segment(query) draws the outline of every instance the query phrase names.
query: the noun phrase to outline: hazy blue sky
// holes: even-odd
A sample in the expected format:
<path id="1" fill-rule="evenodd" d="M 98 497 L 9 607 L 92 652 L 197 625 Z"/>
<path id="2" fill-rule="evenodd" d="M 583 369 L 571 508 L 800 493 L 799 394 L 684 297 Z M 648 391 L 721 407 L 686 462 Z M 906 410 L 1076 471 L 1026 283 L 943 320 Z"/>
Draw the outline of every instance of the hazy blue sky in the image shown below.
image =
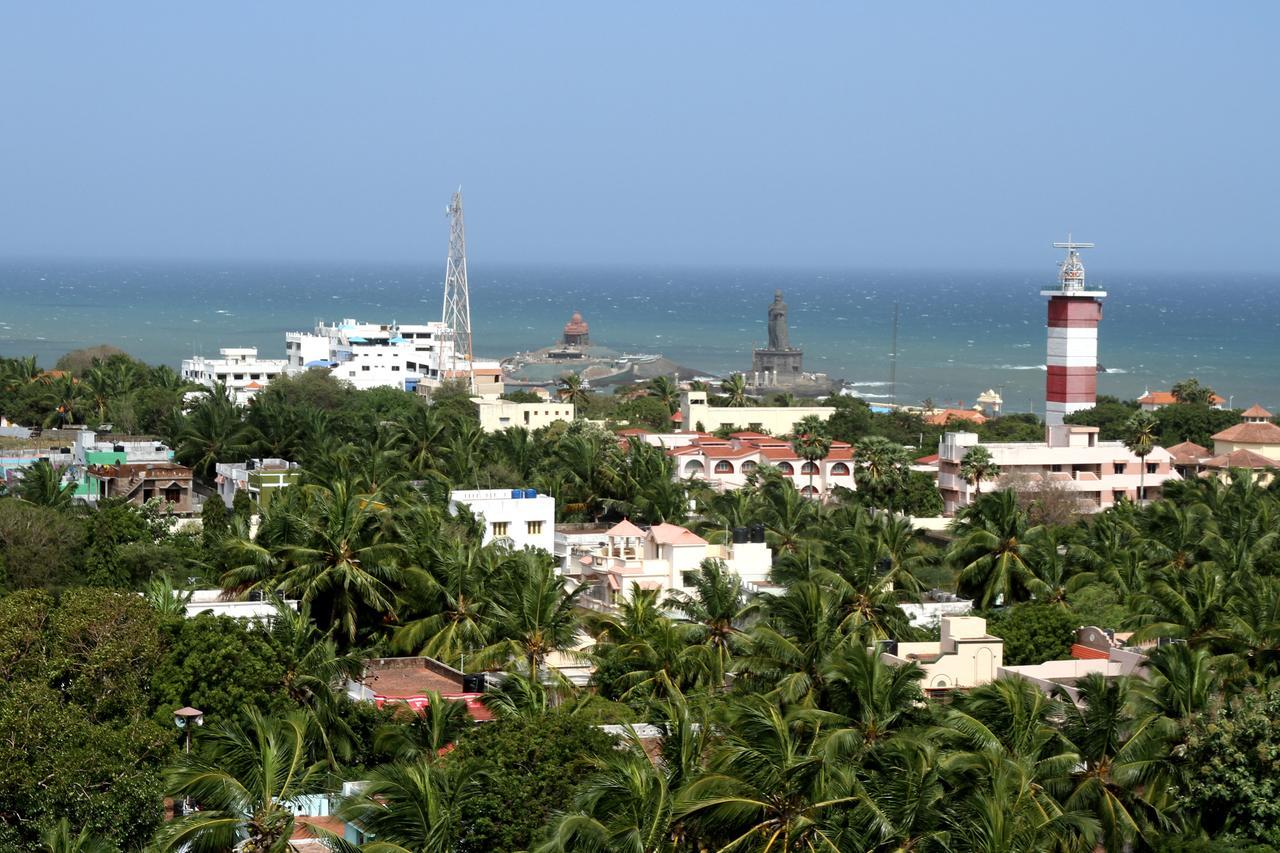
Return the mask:
<path id="1" fill-rule="evenodd" d="M 679 264 L 1026 267 L 1046 264 L 1046 244 L 1068 232 L 1098 242 L 1107 267 L 1276 269 L 1280 203 L 1280 3 L 1246 3 L 702 3 L 271 3 L 9 2 L 0 11 L 0 255 L 405 260 L 441 263 L 447 237 L 443 209 L 454 186 L 464 185 L 473 265 L 488 262 L 651 262 Z"/>

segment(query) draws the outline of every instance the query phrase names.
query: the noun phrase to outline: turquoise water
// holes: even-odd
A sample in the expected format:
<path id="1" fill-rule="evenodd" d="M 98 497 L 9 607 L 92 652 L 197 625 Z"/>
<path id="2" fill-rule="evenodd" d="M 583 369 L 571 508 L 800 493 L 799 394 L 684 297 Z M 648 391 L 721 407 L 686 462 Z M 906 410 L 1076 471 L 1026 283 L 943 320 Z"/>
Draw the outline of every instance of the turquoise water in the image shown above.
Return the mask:
<path id="1" fill-rule="evenodd" d="M 780 287 L 790 308 L 791 342 L 805 350 L 805 368 L 846 379 L 868 400 L 887 399 L 893 305 L 900 304 L 897 387 L 899 401 L 971 402 L 986 387 L 1001 389 L 1010 410 L 1042 410 L 1045 300 L 1037 292 L 1053 283 L 1056 270 L 1050 261 L 1044 270 L 1020 273 L 660 268 L 471 266 L 472 313 L 477 353 L 495 357 L 551 344 L 575 309 L 590 323 L 593 341 L 624 352 L 659 352 L 682 364 L 716 374 L 750 368 L 750 350 L 765 339 L 766 307 Z M 0 261 L 0 355 L 36 354 L 46 366 L 67 350 L 100 343 L 113 344 L 149 362 L 174 365 L 193 352 L 213 355 L 220 346 L 258 346 L 263 356 L 283 357 L 283 332 L 345 317 L 374 321 L 422 322 L 440 317 L 442 269 L 402 266 L 173 263 L 71 263 Z M 1109 273 L 1093 263 L 1089 286 L 1108 289 L 1100 335 L 1100 392 L 1129 398 L 1193 374 L 1242 406 L 1256 402 L 1280 410 L 1280 275 Z"/>

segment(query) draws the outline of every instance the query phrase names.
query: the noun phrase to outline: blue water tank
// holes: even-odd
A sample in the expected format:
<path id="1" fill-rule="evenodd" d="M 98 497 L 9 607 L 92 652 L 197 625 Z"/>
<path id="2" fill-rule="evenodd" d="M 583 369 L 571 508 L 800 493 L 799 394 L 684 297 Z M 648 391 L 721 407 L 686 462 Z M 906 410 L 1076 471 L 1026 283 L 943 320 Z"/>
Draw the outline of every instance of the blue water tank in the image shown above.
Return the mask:
<path id="1" fill-rule="evenodd" d="M 523 496 L 523 491 L 520 489 L 511 489 L 511 497 L 514 499 L 521 499 Z"/>
<path id="2" fill-rule="evenodd" d="M 535 489 L 525 489 L 523 493 L 524 498 L 535 498 L 539 495 Z"/>

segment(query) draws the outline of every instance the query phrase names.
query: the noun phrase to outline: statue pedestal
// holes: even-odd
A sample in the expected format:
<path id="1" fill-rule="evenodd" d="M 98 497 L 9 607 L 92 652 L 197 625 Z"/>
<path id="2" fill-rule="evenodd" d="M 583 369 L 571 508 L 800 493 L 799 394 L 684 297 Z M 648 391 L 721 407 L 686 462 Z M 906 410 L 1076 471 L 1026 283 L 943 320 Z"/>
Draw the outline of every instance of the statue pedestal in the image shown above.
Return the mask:
<path id="1" fill-rule="evenodd" d="M 798 349 L 757 349 L 753 351 L 752 371 L 756 384 L 783 387 L 797 383 L 801 379 L 803 351 Z"/>

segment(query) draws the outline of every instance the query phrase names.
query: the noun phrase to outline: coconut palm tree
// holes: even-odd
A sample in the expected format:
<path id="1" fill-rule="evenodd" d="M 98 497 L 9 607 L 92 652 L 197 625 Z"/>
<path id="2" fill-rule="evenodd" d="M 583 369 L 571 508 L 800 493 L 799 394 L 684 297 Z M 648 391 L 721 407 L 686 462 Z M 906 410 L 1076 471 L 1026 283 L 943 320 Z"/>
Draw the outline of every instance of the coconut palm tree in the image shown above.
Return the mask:
<path id="1" fill-rule="evenodd" d="M 115 844 L 92 834 L 87 827 L 81 829 L 79 833 L 73 833 L 70 823 L 66 817 L 61 817 L 58 822 L 44 831 L 41 836 L 40 853 L 114 853 L 119 849 Z"/>
<path id="2" fill-rule="evenodd" d="M 981 445 L 975 445 L 967 451 L 961 461 L 959 471 L 961 477 L 975 488 L 975 496 L 981 495 L 981 482 L 985 479 L 991 479 L 999 475 L 999 466 L 995 464 L 989 450 Z"/>
<path id="3" fill-rule="evenodd" d="M 939 769 L 940 760 L 936 749 L 926 738 L 903 735 L 879 744 L 872 761 L 864 761 L 865 778 L 860 778 L 855 785 L 856 804 L 848 815 L 852 834 L 846 849 L 883 853 L 937 849 L 946 849 L 947 827 L 942 818 L 947 794 Z"/>
<path id="4" fill-rule="evenodd" d="M 727 398 L 727 405 L 731 407 L 745 407 L 749 405 L 747 386 L 744 374 L 737 373 L 731 375 L 722 381 L 720 387 L 721 391 Z"/>
<path id="5" fill-rule="evenodd" d="M 856 636 L 843 630 L 844 618 L 834 598 L 827 589 L 809 580 L 789 584 L 785 594 L 768 599 L 762 606 L 765 618 L 750 629 L 745 651 L 734 663 L 740 679 L 784 701 L 810 707 L 821 706 L 827 685 L 826 678 L 832 662 L 844 647 L 856 644 Z"/>
<path id="6" fill-rule="evenodd" d="M 294 712 L 282 718 L 268 718 L 255 708 L 245 708 L 243 721 L 217 722 L 202 730 L 195 751 L 180 755 L 167 774 L 168 795 L 192 802 L 198 809 L 163 826 L 157 836 L 159 850 L 221 850 L 284 851 L 296 822 L 289 804 L 299 797 L 324 791 L 324 764 L 311 761 L 310 722 L 304 712 Z"/>
<path id="7" fill-rule="evenodd" d="M 303 486 L 304 502 L 300 507 L 285 508 L 281 514 L 288 538 L 276 544 L 265 545 L 241 540 L 230 548 L 239 563 L 223 575 L 221 583 L 225 591 L 241 594 L 256 589 L 281 592 L 311 605 L 322 629 L 335 628 L 340 639 L 353 644 L 359 626 L 375 619 L 396 619 L 398 593 L 412 572 L 400 564 L 404 554 L 403 545 L 394 538 L 390 513 L 375 495 L 357 493 L 344 481 L 337 481 L 329 488 L 313 485 Z"/>
<path id="8" fill-rule="evenodd" d="M 879 651 L 860 645 L 846 645 L 828 661 L 823 677 L 832 687 L 830 709 L 844 716 L 848 726 L 857 732 L 863 746 L 869 750 L 877 748 L 897 727 L 923 698 L 919 687 L 925 673 L 915 662 L 893 667 L 884 662 Z"/>
<path id="9" fill-rule="evenodd" d="M 586 406 L 590 398 L 589 392 L 584 385 L 582 377 L 576 374 L 568 373 L 561 376 L 557 381 L 557 394 L 561 402 L 572 403 L 580 418 L 582 408 Z"/>
<path id="10" fill-rule="evenodd" d="M 404 418 L 396 423 L 395 432 L 410 468 L 418 478 L 426 476 L 428 472 L 441 469 L 448 430 L 446 422 L 437 409 L 424 405 L 414 407 Z"/>
<path id="11" fill-rule="evenodd" d="M 374 734 L 374 746 L 379 753 L 391 756 L 395 762 L 433 761 L 469 727 L 471 720 L 465 701 L 445 699 L 434 691 L 427 691 L 423 694 L 427 700 L 426 706 L 408 720 L 399 720 L 379 727 Z"/>
<path id="12" fill-rule="evenodd" d="M 687 620 L 697 626 L 695 641 L 708 647 L 714 670 L 712 676 L 714 684 L 723 687 L 732 657 L 741 645 L 741 627 L 749 616 L 758 610 L 758 603 L 752 602 L 744 605 L 744 590 L 741 578 L 729 570 L 721 560 L 708 559 L 701 562 L 698 571 L 686 573 L 684 583 L 692 592 L 677 590 L 669 593 L 665 605 L 680 611 Z"/>
<path id="13" fill-rule="evenodd" d="M 659 376 L 652 379 L 647 383 L 646 388 L 648 395 L 658 399 L 673 414 L 678 409 L 680 398 L 680 392 L 678 386 L 668 376 Z"/>
<path id="14" fill-rule="evenodd" d="M 679 790 L 675 767 L 649 759 L 639 738 L 631 729 L 620 749 L 591 757 L 594 772 L 579 787 L 573 802 L 573 809 L 557 819 L 547 842 L 537 849 L 537 853 L 555 853 L 573 851 L 599 851 L 603 853 L 671 853 L 683 849 L 680 829 L 674 819 L 674 810 Z"/>
<path id="15" fill-rule="evenodd" d="M 47 460 L 41 459 L 25 468 L 16 490 L 17 496 L 29 502 L 54 509 L 63 510 L 71 508 L 74 503 L 77 482 L 65 480 L 66 466 L 55 467 Z"/>
<path id="16" fill-rule="evenodd" d="M 1089 673 L 1073 685 L 1079 697 L 1079 703 L 1065 703 L 1064 733 L 1079 754 L 1080 762 L 1072 776 L 1072 790 L 1062 803 L 1067 810 L 1093 813 L 1099 821 L 1107 850 L 1124 851 L 1140 839 L 1146 847 L 1159 831 L 1171 828 L 1171 822 L 1161 810 L 1159 781 L 1163 771 L 1166 741 L 1171 729 L 1161 717 L 1151 714 L 1132 716 L 1131 681 L 1126 677 L 1108 679 L 1100 673 Z"/>
<path id="17" fill-rule="evenodd" d="M 1146 468 L 1145 459 L 1156 446 L 1156 436 L 1159 424 L 1155 414 L 1139 409 L 1124 423 L 1122 440 L 1127 449 L 1140 459 L 1140 472 L 1139 501 L 1145 501 L 1145 478 Z"/>
<path id="18" fill-rule="evenodd" d="M 804 467 L 808 470 L 810 496 L 817 499 L 817 493 L 813 486 L 813 479 L 818 463 L 829 455 L 831 447 L 831 440 L 819 434 L 802 434 L 795 437 L 791 443 L 792 450 L 806 463 Z"/>
<path id="19" fill-rule="evenodd" d="M 1039 534 L 1039 528 L 1029 523 L 1026 513 L 1017 506 L 1014 494 L 1008 490 L 984 495 L 959 513 L 951 526 L 955 538 L 947 553 L 947 559 L 958 570 L 960 589 L 975 596 L 978 607 L 985 609 L 1001 601 L 1006 604 L 1029 599 L 1035 576 L 1029 564 L 1031 546 L 1028 540 Z"/>
<path id="20" fill-rule="evenodd" d="M 396 763 L 377 768 L 363 780 L 356 794 L 344 800 L 337 811 L 341 818 L 354 824 L 374 840 L 359 849 L 376 853 L 449 853 L 455 849 L 462 825 L 461 814 L 463 802 L 483 787 L 483 775 L 466 765 L 420 761 L 412 763 Z"/>
<path id="21" fill-rule="evenodd" d="M 41 397 L 42 404 L 47 414 L 42 424 L 46 427 L 59 427 L 82 420 L 86 404 L 86 395 L 78 379 L 68 373 L 60 372 L 42 374 L 38 380 L 44 387 Z"/>
<path id="22" fill-rule="evenodd" d="M 569 650 L 576 641 L 579 629 L 576 602 L 586 591 L 585 585 L 568 592 L 565 587 L 565 579 L 547 555 L 527 550 L 509 555 L 510 567 L 503 573 L 502 582 L 495 590 L 492 620 L 496 636 L 489 646 L 478 654 L 477 665 L 503 664 L 510 661 L 521 661 L 533 678 L 542 672 L 548 654 Z"/>
<path id="23" fill-rule="evenodd" d="M 730 706 L 721 744 L 713 749 L 707 773 L 689 785 L 675 816 L 714 842 L 714 849 L 725 851 L 750 850 L 766 853 L 797 850 L 842 851 L 840 817 L 856 800 L 853 770 L 847 758 L 851 734 L 838 728 L 838 716 L 810 709 L 785 710 L 762 697 L 752 696 Z"/>
<path id="24" fill-rule="evenodd" d="M 171 579 L 167 574 L 151 579 L 146 585 L 143 592 L 143 596 L 149 605 L 165 620 L 185 618 L 186 614 L 186 608 L 192 597 L 192 593 L 175 587 Z"/>
<path id="25" fill-rule="evenodd" d="M 203 398 L 187 418 L 180 437 L 177 452 L 179 459 L 191 466 L 198 476 L 210 478 L 216 462 L 245 459 L 258 438 L 252 427 L 241 419 L 241 413 L 221 387 Z"/>
<path id="26" fill-rule="evenodd" d="M 478 544 L 453 538 L 436 537 L 418 557 L 426 572 L 414 576 L 414 581 L 402 596 L 409 613 L 421 614 L 407 621 L 393 633 L 393 646 L 400 650 L 433 657 L 464 669 L 468 658 L 491 644 L 493 634 L 495 601 L 490 585 L 498 570 L 497 565 L 501 557 L 495 548 L 482 548 Z"/>

